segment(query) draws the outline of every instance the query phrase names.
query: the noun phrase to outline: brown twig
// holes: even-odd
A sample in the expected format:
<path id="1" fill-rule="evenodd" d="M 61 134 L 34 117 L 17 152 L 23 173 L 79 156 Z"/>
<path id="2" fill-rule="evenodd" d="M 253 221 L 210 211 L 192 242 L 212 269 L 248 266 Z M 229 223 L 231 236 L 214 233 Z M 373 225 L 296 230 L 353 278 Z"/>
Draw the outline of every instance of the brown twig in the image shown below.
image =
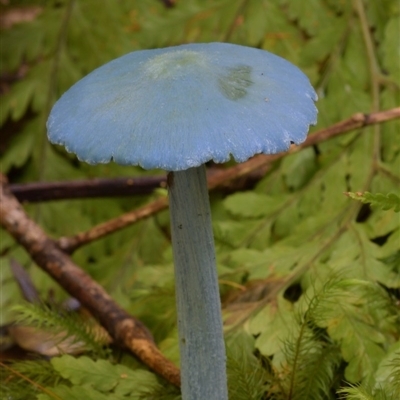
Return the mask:
<path id="1" fill-rule="evenodd" d="M 151 334 L 143 324 L 117 305 L 105 290 L 87 274 L 74 263 L 69 256 L 64 253 L 53 240 L 51 240 L 37 224 L 27 216 L 20 204 L 10 191 L 4 176 L 0 174 L 0 224 L 25 248 L 37 265 L 57 281 L 70 295 L 74 297 L 96 317 L 116 343 L 131 350 L 139 359 L 151 369 L 175 385 L 180 386 L 180 379 L 179 370 L 168 360 L 162 354 L 155 345 Z"/>
<path id="2" fill-rule="evenodd" d="M 93 228 L 70 237 L 61 237 L 57 242 L 58 246 L 67 253 L 71 253 L 84 244 L 91 242 L 134 223 L 140 220 L 155 214 L 160 211 L 165 210 L 168 206 L 168 200 L 166 197 L 162 197 L 150 203 L 131 212 L 126 213 L 118 217 L 101 224 L 97 225 Z"/>
<path id="3" fill-rule="evenodd" d="M 380 123 L 400 118 L 400 107 L 369 114 L 357 113 L 349 118 L 324 129 L 322 129 L 308 136 L 306 140 L 300 146 L 292 146 L 288 152 L 269 155 L 258 155 L 242 164 L 238 164 L 233 167 L 219 173 L 219 177 L 216 173 L 209 181 L 209 188 L 212 189 L 223 183 L 243 176 L 264 167 L 264 173 L 271 167 L 272 163 L 290 154 L 296 153 L 303 149 L 316 145 L 332 138 L 356 129 L 362 128 L 366 126 Z"/>
<path id="4" fill-rule="evenodd" d="M 139 195 L 147 195 L 157 188 L 166 188 L 166 176 L 152 176 L 150 177 L 135 177 L 104 179 L 99 178 L 91 179 L 85 179 L 73 181 L 49 182 L 37 182 L 21 184 L 10 184 L 9 186 L 11 191 L 20 202 L 39 202 L 52 200 L 126 196 Z M 291 152 L 296 151 L 308 146 L 319 143 L 327 139 L 338 131 L 342 133 L 355 128 L 373 123 L 380 123 L 398 117 L 400 112 L 397 108 L 369 115 L 360 114 L 356 114 L 351 118 L 311 135 L 304 144 L 298 147 L 294 146 Z M 266 172 L 259 169 L 255 171 L 250 160 L 246 163 L 242 164 L 236 169 L 225 169 L 221 179 L 225 180 L 227 176 L 232 176 L 236 183 L 238 178 L 244 175 L 248 176 L 252 174 L 252 180 L 259 180 Z M 214 174 L 218 174 L 222 171 L 215 168 L 208 170 L 209 174 L 209 180 L 213 186 L 214 179 Z M 237 190 L 237 184 L 229 189 Z M 289 153 L 283 153 L 277 157 L 279 158 L 284 155 Z M 223 185 L 218 182 L 217 186 L 219 187 Z M 250 166 L 251 172 L 246 171 Z M 272 160 L 268 158 L 268 164 Z M 366 119 L 371 122 L 366 123 Z"/>
<path id="5" fill-rule="evenodd" d="M 347 119 L 331 126 L 325 129 L 320 130 L 309 136 L 305 142 L 298 146 L 292 146 L 288 152 L 271 155 L 258 155 L 247 161 L 227 169 L 215 172 L 208 177 L 209 189 L 213 189 L 235 179 L 242 177 L 262 168 L 264 174 L 271 167 L 273 162 L 278 160 L 289 154 L 295 153 L 303 149 L 317 144 L 339 135 L 346 133 L 355 129 L 362 128 L 366 126 L 380 123 L 394 119 L 400 118 L 400 107 L 388 110 L 369 114 L 357 113 Z M 138 209 L 125 214 L 96 226 L 85 232 L 82 232 L 70 237 L 63 237 L 59 239 L 58 243 L 63 250 L 70 253 L 79 247 L 113 232 L 126 227 L 142 219 L 149 217 L 154 214 L 167 208 L 168 203 L 166 198 L 161 198 Z"/>
<path id="6" fill-rule="evenodd" d="M 58 182 L 38 182 L 23 184 L 12 184 L 9 186 L 11 191 L 20 202 L 39 202 L 51 200 L 87 198 L 100 197 L 109 197 L 139 195 L 149 195 L 154 189 L 166 187 L 166 176 L 155 176 L 153 177 L 124 178 L 106 179 L 92 179 Z"/>

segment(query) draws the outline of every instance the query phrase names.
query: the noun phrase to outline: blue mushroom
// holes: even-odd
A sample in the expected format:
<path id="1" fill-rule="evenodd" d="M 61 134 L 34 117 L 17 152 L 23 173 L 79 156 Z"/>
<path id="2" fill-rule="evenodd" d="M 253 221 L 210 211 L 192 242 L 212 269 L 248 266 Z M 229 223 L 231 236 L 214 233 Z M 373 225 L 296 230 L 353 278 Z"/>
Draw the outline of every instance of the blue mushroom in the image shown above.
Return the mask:
<path id="1" fill-rule="evenodd" d="M 168 179 L 172 240 L 174 255 L 181 364 L 182 396 L 184 400 L 227 400 L 225 353 L 211 218 L 204 163 L 211 160 L 217 163 L 227 162 L 231 157 L 239 163 L 258 153 L 271 154 L 288 150 L 291 143 L 298 144 L 305 140 L 310 125 L 316 122 L 317 111 L 314 102 L 318 99 L 306 76 L 297 68 L 285 60 L 266 51 L 225 43 L 183 45 L 161 49 L 137 51 L 118 58 L 95 70 L 70 88 L 53 107 L 47 122 L 49 141 L 64 146 L 81 160 L 91 164 L 113 162 L 126 165 L 139 165 L 146 169 L 160 168 L 169 171 Z"/>

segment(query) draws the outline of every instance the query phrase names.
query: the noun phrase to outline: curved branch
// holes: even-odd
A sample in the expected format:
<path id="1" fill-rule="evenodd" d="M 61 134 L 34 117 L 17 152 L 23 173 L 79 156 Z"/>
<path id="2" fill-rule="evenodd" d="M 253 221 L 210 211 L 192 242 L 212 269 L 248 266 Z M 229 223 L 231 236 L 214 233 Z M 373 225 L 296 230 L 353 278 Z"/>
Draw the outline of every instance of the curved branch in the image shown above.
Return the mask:
<path id="1" fill-rule="evenodd" d="M 20 204 L 11 193 L 7 185 L 6 178 L 0 174 L 0 224 L 25 248 L 37 265 L 58 282 L 70 295 L 74 297 L 96 317 L 116 343 L 132 351 L 144 364 L 176 386 L 180 386 L 180 376 L 178 368 L 165 358 L 156 346 L 150 333 L 143 323 L 133 317 L 120 307 L 103 288 L 73 262 L 70 257 L 59 248 L 55 241 L 51 240 L 39 226 L 28 217 Z"/>
<path id="2" fill-rule="evenodd" d="M 288 152 L 271 155 L 258 155 L 243 163 L 239 164 L 227 169 L 218 171 L 208 176 L 208 185 L 209 189 L 214 189 L 219 186 L 225 185 L 232 180 L 237 179 L 256 171 L 261 171 L 263 176 L 271 167 L 273 162 L 308 147 L 312 146 L 353 130 L 380 123 L 390 120 L 400 118 L 400 107 L 384 111 L 370 114 L 357 113 L 345 120 L 331 126 L 325 129 L 320 130 L 310 135 L 305 142 L 298 146 L 292 146 Z M 71 253 L 78 248 L 90 242 L 101 238 L 113 232 L 124 228 L 142 219 L 147 218 L 167 208 L 168 204 L 167 198 L 160 198 L 144 206 L 96 226 L 85 232 L 82 232 L 70 237 L 61 237 L 58 242 L 59 246 L 67 252 Z"/>
<path id="3" fill-rule="evenodd" d="M 10 189 L 20 202 L 37 202 L 53 200 L 101 197 L 106 197 L 140 195 L 148 195 L 156 188 L 166 188 L 166 176 L 151 176 L 149 177 L 135 177 L 104 179 L 98 178 L 56 182 L 37 182 L 21 184 L 9 184 Z M 400 107 L 370 114 L 357 113 L 350 118 L 310 135 L 304 144 L 293 148 L 290 152 L 297 151 L 306 147 L 320 143 L 334 136 L 369 125 L 377 124 L 394 119 L 400 118 Z M 253 158 L 251 160 L 232 168 L 216 171 L 209 170 L 208 180 L 211 188 L 225 186 L 230 181 L 236 180 L 241 177 L 254 174 L 254 180 L 258 180 L 264 175 L 265 171 L 259 170 L 254 166 Z M 266 156 L 259 156 L 254 159 L 261 160 L 264 166 L 289 153 L 282 153 L 276 157 Z M 219 177 L 217 182 L 215 176 Z M 232 189 L 237 189 L 237 185 Z"/>

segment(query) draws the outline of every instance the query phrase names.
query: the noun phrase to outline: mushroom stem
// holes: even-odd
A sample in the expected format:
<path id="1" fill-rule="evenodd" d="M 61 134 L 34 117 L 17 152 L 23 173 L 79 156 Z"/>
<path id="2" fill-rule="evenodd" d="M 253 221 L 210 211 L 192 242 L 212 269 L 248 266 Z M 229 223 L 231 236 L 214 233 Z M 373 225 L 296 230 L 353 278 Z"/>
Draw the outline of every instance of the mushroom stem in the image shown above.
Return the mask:
<path id="1" fill-rule="evenodd" d="M 223 330 L 212 226 L 205 165 L 184 171 L 171 172 L 168 177 L 170 203 L 171 229 L 175 267 L 175 277 L 181 368 L 182 400 L 227 400 L 226 358 L 223 334 Z"/>

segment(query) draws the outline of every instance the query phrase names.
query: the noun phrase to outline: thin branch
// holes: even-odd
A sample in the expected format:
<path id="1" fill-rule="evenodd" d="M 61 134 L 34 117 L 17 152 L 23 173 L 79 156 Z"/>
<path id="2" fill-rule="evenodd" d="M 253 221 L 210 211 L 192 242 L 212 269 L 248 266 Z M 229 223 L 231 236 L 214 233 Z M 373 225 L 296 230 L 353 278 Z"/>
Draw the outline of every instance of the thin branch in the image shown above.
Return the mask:
<path id="1" fill-rule="evenodd" d="M 102 179 L 104 178 L 85 179 L 66 181 L 44 182 L 37 182 L 17 184 L 10 184 L 9 187 L 14 196 L 22 203 L 33 203 L 60 200 L 68 200 L 90 198 L 135 196 L 136 195 L 150 195 L 155 189 L 166 188 L 166 175 L 158 175 L 149 177 L 135 177 Z M 237 191 L 250 186 L 262 177 L 258 170 L 252 174 L 247 174 L 244 180 L 237 180 L 224 186 L 223 190 Z M 216 167 L 212 167 L 207 170 L 209 178 L 214 174 L 219 172 L 220 168 Z"/>
<path id="2" fill-rule="evenodd" d="M 155 188 L 166 188 L 166 176 L 155 176 L 153 177 L 123 178 L 107 179 L 89 179 L 72 181 L 54 182 L 36 182 L 25 184 L 14 184 L 10 185 L 10 190 L 20 202 L 40 202 L 52 200 L 89 198 L 126 196 L 137 195 L 147 195 L 152 193 Z"/>
<path id="3" fill-rule="evenodd" d="M 271 155 L 258 155 L 247 161 L 230 168 L 213 173 L 208 179 L 208 183 L 209 189 L 214 189 L 219 186 L 225 185 L 232 180 L 237 179 L 258 170 L 262 170 L 264 175 L 271 167 L 273 162 L 285 157 L 286 155 L 295 153 L 303 149 L 325 141 L 329 139 L 353 130 L 395 119 L 400 118 L 400 107 L 380 112 L 368 114 L 358 113 L 347 119 L 324 129 L 320 130 L 309 136 L 306 141 L 299 146 L 292 146 L 288 152 Z M 166 198 L 161 198 L 140 208 L 96 226 L 85 232 L 82 232 L 70 237 L 63 237 L 59 239 L 58 244 L 66 252 L 71 253 L 76 249 L 90 242 L 101 238 L 113 232 L 126 227 L 138 221 L 151 216 L 167 208 L 168 203 Z"/>
<path id="4" fill-rule="evenodd" d="M 20 204 L 11 193 L 7 185 L 6 178 L 0 174 L 0 224 L 24 247 L 36 264 L 60 284 L 69 294 L 75 298 L 97 318 L 116 343 L 128 349 L 151 369 L 175 385 L 180 386 L 180 378 L 178 368 L 165 358 L 156 346 L 150 333 L 143 323 L 133 317 L 117 305 L 108 293 L 86 273 L 75 264 L 45 233 L 36 223 L 27 216 Z"/>
<path id="5" fill-rule="evenodd" d="M 160 212 L 168 207 L 168 201 L 167 197 L 162 197 L 140 208 L 98 225 L 87 231 L 82 232 L 70 237 L 61 237 L 57 242 L 58 246 L 67 253 L 71 253 L 83 245 L 91 242 L 130 225 L 138 221 Z"/>
<path id="6" fill-rule="evenodd" d="M 157 188 L 166 188 L 166 176 L 152 176 L 150 177 L 135 177 L 104 179 L 99 178 L 71 181 L 49 182 L 37 182 L 21 184 L 10 184 L 10 189 L 20 202 L 39 202 L 52 200 L 126 196 L 139 195 L 147 195 Z M 338 131 L 343 133 L 356 128 L 372 124 L 376 124 L 393 119 L 398 118 L 400 113 L 399 108 L 392 109 L 368 115 L 360 114 L 356 114 L 349 119 L 325 129 L 310 135 L 304 144 L 291 150 L 291 152 L 298 150 L 311 145 L 319 143 L 330 138 L 332 134 L 336 135 Z M 223 183 L 218 183 L 218 187 L 225 186 L 234 179 L 236 183 L 234 187 L 229 186 L 230 189 L 237 189 L 237 184 L 238 178 L 251 175 L 252 180 L 257 180 L 263 177 L 266 171 L 260 170 L 256 170 L 252 167 L 252 171 L 246 172 L 247 168 L 252 165 L 249 160 L 247 163 L 240 164 L 240 169 L 227 169 L 223 170 L 209 169 L 208 171 L 209 175 L 208 180 L 212 183 L 214 180 L 214 175 L 223 173 L 222 178 L 224 181 L 229 175 L 234 177 L 227 182 Z"/>

